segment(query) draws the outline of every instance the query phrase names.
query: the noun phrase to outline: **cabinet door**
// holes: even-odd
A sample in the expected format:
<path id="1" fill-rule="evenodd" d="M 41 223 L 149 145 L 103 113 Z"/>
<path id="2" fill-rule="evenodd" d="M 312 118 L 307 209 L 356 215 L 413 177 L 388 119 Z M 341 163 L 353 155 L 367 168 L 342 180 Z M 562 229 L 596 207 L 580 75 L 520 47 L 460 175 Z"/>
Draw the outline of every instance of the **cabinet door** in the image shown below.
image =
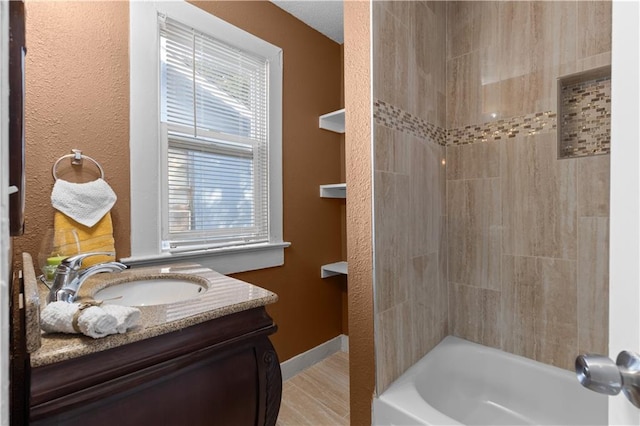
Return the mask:
<path id="1" fill-rule="evenodd" d="M 259 404 L 258 390 L 260 381 L 255 348 L 251 346 L 222 354 L 196 353 L 160 364 L 103 384 L 97 389 L 88 389 L 87 392 L 93 392 L 93 401 L 72 410 L 31 422 L 35 425 L 132 425 L 257 425 Z"/>

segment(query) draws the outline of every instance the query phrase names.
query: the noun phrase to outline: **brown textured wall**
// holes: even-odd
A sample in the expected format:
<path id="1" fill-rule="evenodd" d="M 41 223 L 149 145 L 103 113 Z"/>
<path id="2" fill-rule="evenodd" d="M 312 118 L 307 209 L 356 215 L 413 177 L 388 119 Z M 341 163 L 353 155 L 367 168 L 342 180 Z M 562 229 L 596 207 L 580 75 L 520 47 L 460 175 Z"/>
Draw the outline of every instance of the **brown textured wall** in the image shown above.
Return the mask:
<path id="1" fill-rule="evenodd" d="M 70 153 L 71 148 L 77 148 L 98 161 L 103 166 L 106 179 L 119 197 L 112 211 L 118 257 L 128 256 L 130 251 L 129 166 L 129 89 L 128 66 L 128 4 L 124 2 L 48 2 L 26 1 L 26 26 L 27 48 L 25 81 L 26 87 L 25 120 L 26 146 L 26 173 L 27 177 L 25 231 L 23 236 L 14 238 L 14 253 L 30 252 L 36 260 L 43 232 L 53 226 L 53 210 L 50 203 L 50 195 L 53 185 L 51 166 L 60 156 Z M 59 169 L 60 175 L 70 171 L 64 178 L 76 180 L 66 160 Z M 94 166 L 87 166 L 88 174 L 93 179 Z"/>
<path id="2" fill-rule="evenodd" d="M 318 185 L 340 181 L 341 136 L 318 128 L 318 115 L 341 108 L 341 74 L 342 64 L 340 46 L 268 2 L 199 2 L 197 6 L 284 49 L 283 138 L 284 238 L 293 245 L 285 250 L 285 266 L 240 274 L 237 277 L 276 292 L 281 299 L 268 308 L 280 328 L 272 340 L 282 361 L 334 337 L 342 332 L 342 294 L 345 284 L 339 279 L 320 280 L 320 265 L 340 260 L 341 254 L 341 236 L 340 201 L 319 198 Z M 26 106 L 27 160 L 27 233 L 16 240 L 15 254 L 25 250 L 37 256 L 42 231 L 53 221 L 48 199 L 53 182 L 50 171 L 53 162 L 72 148 L 80 148 L 104 165 L 107 180 L 120 197 L 113 212 L 118 255 L 125 258 L 130 252 L 129 179 L 129 117 L 128 2 L 27 2 L 27 102 Z"/>
<path id="3" fill-rule="evenodd" d="M 349 291 L 350 381 L 350 419 L 352 425 L 371 425 L 371 405 L 375 382 L 374 337 L 373 328 L 372 226 L 371 159 L 371 113 L 372 101 L 370 95 L 371 82 L 370 57 L 371 52 L 370 39 L 370 2 L 358 1 L 346 1 L 344 5 L 344 31 L 345 35 L 344 62 L 346 117 L 346 175 L 349 194 L 347 208 L 347 244 L 349 268 Z"/>
<path id="4" fill-rule="evenodd" d="M 319 198 L 319 184 L 339 182 L 340 178 L 340 160 L 341 138 L 338 134 L 318 129 L 318 115 L 341 108 L 341 75 L 342 63 L 339 45 L 268 2 L 192 2 L 191 3 L 283 49 L 284 60 L 283 119 L 284 239 L 292 244 L 285 252 L 285 263 L 283 267 L 241 273 L 233 276 L 276 292 L 280 301 L 268 308 L 280 328 L 272 339 L 282 361 L 329 340 L 342 332 L 342 299 L 343 279 L 320 279 L 320 265 L 341 260 L 341 238 L 340 200 Z"/>

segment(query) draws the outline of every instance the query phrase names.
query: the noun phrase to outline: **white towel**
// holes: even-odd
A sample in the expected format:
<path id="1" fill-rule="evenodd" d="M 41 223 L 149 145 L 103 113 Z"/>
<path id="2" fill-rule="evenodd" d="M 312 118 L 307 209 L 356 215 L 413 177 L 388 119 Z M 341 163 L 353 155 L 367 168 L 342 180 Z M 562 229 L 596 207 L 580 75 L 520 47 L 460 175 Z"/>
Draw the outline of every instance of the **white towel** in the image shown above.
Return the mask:
<path id="1" fill-rule="evenodd" d="M 51 195 L 51 199 L 53 207 L 81 224 L 90 227 L 94 226 L 113 206 L 117 200 L 117 196 L 107 182 L 100 178 L 93 181 L 85 183 L 72 183 L 61 179 L 57 179 L 54 185 Z"/>
<path id="2" fill-rule="evenodd" d="M 60 301 L 50 303 L 41 311 L 41 328 L 46 332 L 52 333 L 59 332 L 73 334 L 79 332 L 73 327 L 74 316 L 80 307 L 78 303 L 69 303 Z M 117 326 L 118 322 L 115 317 L 109 314 L 99 307 L 95 306 L 91 306 L 82 310 L 77 320 L 77 326 L 81 333 L 93 338 L 99 338 L 118 333 Z"/>
<path id="3" fill-rule="evenodd" d="M 116 318 L 117 322 L 116 328 L 118 333 L 123 334 L 129 329 L 137 326 L 141 314 L 139 309 L 131 307 L 107 304 L 104 304 L 100 306 L 104 311 Z"/>

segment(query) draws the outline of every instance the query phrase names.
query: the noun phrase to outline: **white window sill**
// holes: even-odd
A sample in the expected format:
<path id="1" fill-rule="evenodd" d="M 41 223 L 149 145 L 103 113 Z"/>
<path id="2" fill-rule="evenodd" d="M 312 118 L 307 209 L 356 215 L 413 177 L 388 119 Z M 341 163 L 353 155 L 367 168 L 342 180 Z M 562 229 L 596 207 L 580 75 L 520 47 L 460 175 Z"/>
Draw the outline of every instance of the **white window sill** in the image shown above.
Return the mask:
<path id="1" fill-rule="evenodd" d="M 229 274 L 273 267 L 284 265 L 284 248 L 289 247 L 291 243 L 287 242 L 281 243 L 268 243 L 243 246 L 229 247 L 178 253 L 165 253 L 156 255 L 136 256 L 120 259 L 120 261 L 132 267 L 189 261 L 193 261 L 218 272 L 224 274 Z"/>

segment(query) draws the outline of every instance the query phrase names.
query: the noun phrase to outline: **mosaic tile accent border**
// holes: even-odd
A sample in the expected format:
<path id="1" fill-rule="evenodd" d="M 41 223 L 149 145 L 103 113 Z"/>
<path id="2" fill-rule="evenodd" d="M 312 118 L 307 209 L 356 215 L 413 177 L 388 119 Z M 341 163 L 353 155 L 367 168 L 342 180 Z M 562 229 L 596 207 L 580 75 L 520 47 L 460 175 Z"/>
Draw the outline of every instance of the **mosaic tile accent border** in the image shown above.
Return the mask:
<path id="1" fill-rule="evenodd" d="M 495 121 L 477 125 L 471 125 L 455 129 L 448 130 L 447 141 L 449 145 L 462 145 L 481 142 L 495 141 L 523 136 L 548 133 L 557 129 L 557 113 L 549 111 L 529 114 Z"/>
<path id="2" fill-rule="evenodd" d="M 592 79 L 562 86 L 561 95 L 560 131 L 559 144 L 559 157 L 564 158 L 578 157 L 599 154 L 610 153 L 611 112 L 611 80 L 609 75 L 598 79 Z"/>
<path id="3" fill-rule="evenodd" d="M 425 139 L 440 146 L 447 146 L 447 131 L 401 109 L 377 99 L 374 103 L 373 115 L 376 123 L 392 129 L 411 134 L 419 138 Z"/>
<path id="4" fill-rule="evenodd" d="M 385 102 L 377 99 L 374 103 L 374 118 L 376 123 L 395 130 L 410 134 L 441 146 L 454 145 L 464 145 L 483 142 L 503 140 L 517 137 L 554 132 L 558 129 L 558 115 L 552 111 L 534 113 L 485 123 L 446 130 Z M 608 154 L 610 150 L 610 79 L 598 79 L 590 83 L 597 83 L 596 87 L 600 92 L 584 88 L 584 83 L 572 88 L 571 93 L 567 98 L 585 101 L 589 105 L 580 107 L 567 113 L 572 117 L 581 116 L 568 135 L 571 145 L 563 145 L 561 157 L 578 157 L 599 154 Z M 566 121 L 565 114 L 562 119 Z"/>
<path id="5" fill-rule="evenodd" d="M 377 124 L 422 138 L 441 146 L 454 145 L 463 145 L 511 138 L 524 135 L 531 135 L 555 131 L 557 127 L 556 118 L 556 113 L 550 112 L 535 113 L 476 125 L 470 125 L 460 128 L 447 130 L 432 124 L 399 108 L 377 99 L 374 103 L 374 118 Z"/>

